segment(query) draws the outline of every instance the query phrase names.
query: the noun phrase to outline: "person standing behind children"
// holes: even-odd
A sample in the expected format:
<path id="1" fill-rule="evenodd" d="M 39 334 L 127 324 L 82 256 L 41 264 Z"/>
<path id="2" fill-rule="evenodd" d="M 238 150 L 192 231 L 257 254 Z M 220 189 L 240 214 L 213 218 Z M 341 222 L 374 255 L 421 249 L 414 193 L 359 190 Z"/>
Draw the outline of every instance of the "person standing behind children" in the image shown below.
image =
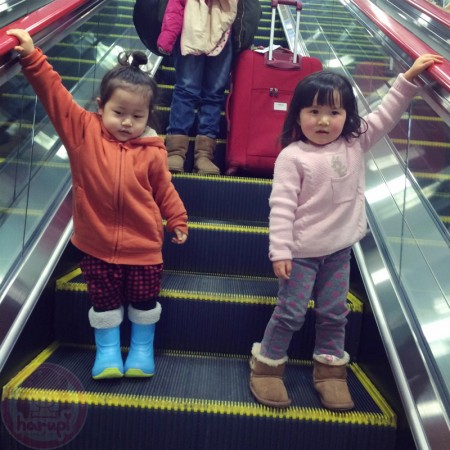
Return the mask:
<path id="1" fill-rule="evenodd" d="M 119 65 L 107 72 L 101 82 L 97 113 L 90 112 L 77 105 L 40 49 L 35 48 L 31 37 L 25 30 L 11 29 L 6 33 L 18 39 L 19 43 L 14 49 L 19 53 L 23 72 L 43 104 L 68 153 L 71 167 L 73 192 L 73 244 L 85 254 L 81 262 L 81 269 L 87 285 L 92 307 L 89 311 L 89 321 L 94 330 L 96 353 L 92 374 L 93 379 L 129 377 L 148 377 L 154 374 L 153 342 L 156 322 L 160 319 L 161 306 L 157 301 L 160 287 L 162 269 L 163 217 L 167 220 L 167 230 L 175 233 L 172 243 L 183 244 L 187 238 L 187 214 L 183 204 L 171 181 L 171 176 L 167 166 L 167 156 L 162 139 L 148 125 L 156 93 L 156 83 L 138 67 L 147 63 L 147 57 L 141 52 L 119 54 Z M 125 303 L 131 323 L 131 343 L 128 355 L 124 365 L 120 349 L 120 325 L 123 319 Z"/>
<path id="2" fill-rule="evenodd" d="M 212 22 L 208 29 L 191 31 L 201 17 L 191 17 L 192 11 L 191 7 L 201 6 L 199 0 L 169 0 L 163 19 L 162 30 L 158 40 L 159 51 L 166 54 L 173 54 L 176 80 L 172 99 L 165 143 L 168 154 L 169 168 L 172 173 L 180 173 L 184 171 L 184 164 L 189 144 L 189 134 L 193 126 L 197 109 L 197 125 L 194 154 L 194 171 L 203 174 L 220 175 L 220 170 L 213 162 L 214 154 L 220 129 L 220 122 L 225 92 L 228 83 L 233 53 L 230 36 L 231 26 L 236 15 L 237 0 L 209 0 L 210 7 L 221 8 L 220 20 Z"/>
<path id="3" fill-rule="evenodd" d="M 350 410 L 354 404 L 347 385 L 346 368 L 349 358 L 344 348 L 349 283 L 351 247 L 365 235 L 367 228 L 365 208 L 365 153 L 377 142 L 393 129 L 418 89 L 412 82 L 416 76 L 435 63 L 443 62 L 440 56 L 426 54 L 419 57 L 405 73 L 399 75 L 377 109 L 363 118 L 359 117 L 352 85 L 345 77 L 329 72 L 317 72 L 303 79 L 296 87 L 285 121 L 281 136 L 282 150 L 276 161 L 270 203 L 269 233 L 270 237 L 269 254 L 275 274 L 279 279 L 278 301 L 261 341 L 252 346 L 250 389 L 256 399 L 263 404 L 274 407 L 288 407 L 291 402 L 282 378 L 288 357 L 287 352 L 293 333 L 302 327 L 310 298 L 315 299 L 316 334 L 313 355 L 313 381 L 323 406 L 332 410 Z"/>

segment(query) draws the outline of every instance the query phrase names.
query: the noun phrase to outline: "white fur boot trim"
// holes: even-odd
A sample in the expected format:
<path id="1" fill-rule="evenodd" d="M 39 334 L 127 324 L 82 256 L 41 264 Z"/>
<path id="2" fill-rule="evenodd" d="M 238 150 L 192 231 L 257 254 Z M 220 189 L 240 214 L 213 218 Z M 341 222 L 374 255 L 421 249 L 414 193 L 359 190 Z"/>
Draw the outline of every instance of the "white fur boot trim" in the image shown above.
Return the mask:
<path id="1" fill-rule="evenodd" d="M 287 362 L 288 358 L 287 356 L 277 360 L 274 360 L 267 357 L 265 357 L 260 354 L 261 344 L 262 343 L 254 343 L 252 349 L 252 354 L 256 359 L 257 360 L 262 363 L 272 367 L 276 367 Z"/>
<path id="2" fill-rule="evenodd" d="M 89 320 L 91 327 L 99 329 L 103 329 L 112 328 L 116 327 L 120 325 L 123 319 L 124 315 L 124 308 L 121 306 L 120 308 L 108 311 L 101 312 L 97 312 L 91 307 L 88 313 Z"/>
<path id="3" fill-rule="evenodd" d="M 131 305 L 128 306 L 128 317 L 131 322 L 142 325 L 146 325 L 153 324 L 159 321 L 162 309 L 160 303 L 156 302 L 156 307 L 150 310 L 140 310 L 135 308 Z"/>
<path id="4" fill-rule="evenodd" d="M 332 355 L 320 354 L 318 355 L 314 354 L 313 357 L 314 360 L 326 365 L 333 366 L 340 366 L 345 365 L 349 362 L 350 358 L 348 353 L 344 351 L 344 356 L 341 358 Z"/>

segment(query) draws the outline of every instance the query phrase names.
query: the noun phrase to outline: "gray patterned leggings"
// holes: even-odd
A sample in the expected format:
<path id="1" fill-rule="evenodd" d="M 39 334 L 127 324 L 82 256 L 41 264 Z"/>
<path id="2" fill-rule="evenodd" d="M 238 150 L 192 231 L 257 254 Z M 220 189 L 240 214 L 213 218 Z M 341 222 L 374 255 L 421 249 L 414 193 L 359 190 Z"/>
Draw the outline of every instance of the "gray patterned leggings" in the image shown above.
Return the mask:
<path id="1" fill-rule="evenodd" d="M 291 276 L 289 280 L 280 280 L 277 305 L 267 325 L 261 345 L 261 355 L 276 360 L 285 357 L 294 332 L 299 330 L 304 323 L 309 301 L 313 297 L 315 301 L 316 334 L 314 354 L 321 354 L 332 355 L 342 359 L 344 354 L 345 328 L 348 314 L 347 299 L 349 284 L 351 247 L 326 256 L 314 258 L 297 259 L 293 260 Z"/>

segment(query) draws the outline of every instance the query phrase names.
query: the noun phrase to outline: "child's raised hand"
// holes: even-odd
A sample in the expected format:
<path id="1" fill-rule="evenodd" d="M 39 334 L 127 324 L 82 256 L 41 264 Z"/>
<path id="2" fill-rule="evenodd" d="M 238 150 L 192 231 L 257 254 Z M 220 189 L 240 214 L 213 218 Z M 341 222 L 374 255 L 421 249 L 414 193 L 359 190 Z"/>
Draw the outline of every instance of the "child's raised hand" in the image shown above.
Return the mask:
<path id="1" fill-rule="evenodd" d="M 443 57 L 439 55 L 433 54 L 423 54 L 416 59 L 411 67 L 404 74 L 405 79 L 410 82 L 413 82 L 414 78 L 434 64 L 437 63 L 442 63 Z"/>
<path id="2" fill-rule="evenodd" d="M 175 227 L 174 232 L 176 236 L 172 238 L 171 242 L 174 243 L 179 244 L 183 244 L 186 242 L 187 238 L 187 234 L 183 233 L 179 228 L 176 228 Z"/>
<path id="3" fill-rule="evenodd" d="M 6 31 L 6 35 L 12 36 L 18 39 L 19 45 L 15 46 L 14 49 L 16 51 L 20 54 L 21 57 L 24 57 L 30 54 L 34 49 L 34 44 L 32 39 L 30 35 L 26 30 L 20 29 L 11 29 Z"/>

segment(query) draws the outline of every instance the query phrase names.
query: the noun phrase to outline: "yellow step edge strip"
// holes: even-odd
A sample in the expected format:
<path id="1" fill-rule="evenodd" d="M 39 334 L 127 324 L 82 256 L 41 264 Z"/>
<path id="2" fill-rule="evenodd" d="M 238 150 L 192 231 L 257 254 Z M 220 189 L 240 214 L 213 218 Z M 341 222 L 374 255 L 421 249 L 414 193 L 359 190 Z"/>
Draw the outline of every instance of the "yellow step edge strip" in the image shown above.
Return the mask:
<path id="1" fill-rule="evenodd" d="M 114 30 L 123 29 L 127 30 L 131 28 L 130 24 L 124 23 L 115 23 L 99 22 L 96 20 L 89 20 L 83 23 L 86 25 L 91 25 L 99 27 L 101 26 L 104 27 L 113 27 Z M 122 36 L 120 37 L 125 38 L 127 39 L 135 36 Z M 128 18 L 132 19 L 132 14 L 130 14 Z"/>
<path id="2" fill-rule="evenodd" d="M 159 296 L 164 298 L 190 300 L 210 302 L 239 304 L 264 305 L 275 306 L 277 302 L 277 296 L 253 296 L 241 294 L 224 294 L 208 293 L 190 292 L 181 290 L 167 289 L 161 289 Z M 57 287 L 57 290 L 71 292 L 87 292 L 87 286 L 83 283 L 71 283 L 67 284 L 62 284 Z M 347 296 L 349 310 L 356 313 L 363 313 L 363 303 L 351 294 Z M 309 300 L 308 309 L 313 309 L 315 305 L 314 300 Z M 59 285 L 59 280 L 57 282 Z"/>
<path id="3" fill-rule="evenodd" d="M 261 31 L 267 30 L 266 32 L 270 30 L 271 18 L 271 12 L 264 13 L 263 11 L 263 16 L 260 20 L 260 25 L 267 24 L 266 26 L 260 26 L 257 31 L 258 34 L 255 37 L 255 41 L 262 38 L 269 39 L 266 35 L 260 35 Z M 332 24 L 325 24 L 321 27 L 325 30 L 326 35 L 337 35 L 340 30 L 341 34 L 347 30 L 348 25 L 341 23 Z M 367 40 L 367 34 L 364 34 L 365 28 L 361 26 L 353 26 L 351 31 L 355 30 L 357 38 L 362 38 Z M 303 24 L 302 20 L 302 25 L 318 26 L 316 21 L 308 21 Z M 283 30 L 281 28 L 276 26 L 274 30 L 280 32 Z M 331 44 L 337 43 L 331 40 Z M 268 17 L 264 17 L 265 14 Z M 337 42 L 338 45 L 341 42 Z"/>
<path id="4" fill-rule="evenodd" d="M 375 386 L 365 374 L 357 363 L 351 363 L 347 366 L 355 375 L 359 381 L 363 386 L 382 413 L 383 416 L 387 418 L 390 426 L 395 428 L 397 425 L 397 416 Z M 307 365 L 313 366 L 313 362 L 309 360 L 289 360 L 289 364 L 306 366 Z M 371 425 L 373 424 L 370 418 L 371 413 L 368 413 L 366 424 Z"/>
<path id="5" fill-rule="evenodd" d="M 227 295 L 225 294 L 219 295 L 212 293 L 191 293 L 179 290 L 169 290 L 161 289 L 160 296 L 165 298 L 182 299 L 223 303 L 234 303 L 262 305 L 266 305 L 275 306 L 277 302 L 277 296 L 270 297 L 266 296 L 250 296 L 239 294 Z M 363 313 L 363 303 L 350 293 L 347 295 L 348 306 L 349 310 L 356 313 Z M 308 304 L 308 309 L 313 309 L 315 306 L 315 301 L 311 299 Z"/>
<path id="6" fill-rule="evenodd" d="M 397 423 L 397 417 L 386 401 L 370 380 L 364 373 L 358 364 L 354 363 L 350 364 L 350 368 L 369 394 L 378 407 L 383 413 L 384 416 L 390 418 L 390 426 L 396 427 Z"/>
<path id="7" fill-rule="evenodd" d="M 160 294 L 161 297 L 176 299 L 184 299 L 200 301 L 205 301 L 225 303 L 258 304 L 256 305 L 276 305 L 277 296 L 253 296 L 241 294 L 221 294 L 206 292 L 202 293 L 171 289 L 161 289 Z M 73 279 L 81 275 L 81 269 L 78 268 L 60 278 L 56 282 L 56 290 L 72 292 L 87 292 L 87 287 L 85 283 L 81 282 L 72 282 Z M 364 303 L 356 297 L 353 293 L 349 292 L 347 298 L 349 310 L 356 313 L 362 313 L 363 309 Z M 313 299 L 309 301 L 308 308 L 314 308 L 315 303 Z M 267 281 L 276 281 L 274 278 Z M 252 279 L 250 276 L 248 279 Z"/>
<path id="8" fill-rule="evenodd" d="M 34 167 L 47 167 L 63 169 L 69 169 L 70 167 L 68 162 L 64 162 L 48 161 L 45 160 L 41 161 L 37 161 L 30 163 L 30 160 L 24 160 L 13 158 L 11 158 L 7 161 L 11 164 L 19 165 L 24 166 L 28 166 L 32 165 Z M 34 128 L 34 125 L 30 123 L 26 124 L 21 122 L 21 128 L 23 129 L 25 128 L 30 130 Z"/>
<path id="9" fill-rule="evenodd" d="M 165 298 L 180 299 L 180 298 L 189 300 L 204 301 L 222 303 L 237 303 L 246 304 L 271 305 L 275 306 L 277 297 L 257 296 L 253 296 L 238 294 L 225 294 L 189 292 L 180 290 L 169 290 L 161 289 L 160 296 Z"/>
<path id="10" fill-rule="evenodd" d="M 84 288 L 79 290 L 86 290 L 86 286 L 85 283 L 73 283 L 72 280 L 77 277 L 81 275 L 81 270 L 79 267 L 61 277 L 57 279 L 55 284 L 56 290 L 60 290 L 67 289 L 69 285 L 74 287 L 73 291 L 74 290 L 78 290 L 77 288 L 80 286 L 84 286 Z"/>
<path id="11" fill-rule="evenodd" d="M 405 145 L 410 144 L 408 145 L 422 146 L 438 148 L 450 148 L 450 143 L 436 141 L 416 140 L 411 140 L 395 138 L 390 138 L 393 143 Z"/>
<path id="12" fill-rule="evenodd" d="M 271 282 L 277 281 L 276 277 L 253 276 L 249 275 L 239 275 L 241 276 L 229 275 L 224 274 L 220 277 L 224 279 L 227 278 L 234 279 L 253 280 Z M 81 275 L 81 270 L 78 266 L 78 268 L 74 269 L 65 275 L 60 277 L 57 282 L 57 287 L 60 280 L 63 287 L 67 283 L 71 283 L 73 279 Z M 182 271 L 178 270 L 172 270 L 168 269 L 163 271 L 168 274 L 184 274 L 190 276 L 199 276 L 199 273 L 197 272 L 185 270 Z M 215 273 L 206 273 L 202 272 L 201 275 L 204 276 L 214 277 L 218 275 Z M 78 284 L 77 282 L 72 284 Z"/>
<path id="13" fill-rule="evenodd" d="M 433 116 L 413 115 L 406 114 L 402 116 L 402 119 L 408 119 L 426 121 L 434 122 L 438 122 L 444 124 L 444 120 L 440 117 L 436 116 Z M 419 96 L 418 99 L 420 100 L 423 98 Z"/>
<path id="14" fill-rule="evenodd" d="M 201 175 L 194 173 L 183 173 L 181 174 L 173 174 L 173 179 L 197 179 L 203 181 L 208 180 L 208 182 L 228 183 L 243 184 L 271 185 L 272 185 L 272 179 L 260 178 L 241 177 L 225 176 L 209 176 Z"/>
<path id="15" fill-rule="evenodd" d="M 220 274 L 221 279 L 231 278 L 230 279 L 254 280 L 258 281 L 273 282 L 278 280 L 275 276 L 270 277 L 264 276 L 242 275 L 236 275 Z M 180 274 L 192 276 L 198 276 L 199 272 L 192 271 L 186 270 L 179 270 L 165 269 L 164 272 L 170 274 Z M 200 274 L 203 276 L 215 277 L 219 274 L 211 272 L 201 272 Z"/>
<path id="16" fill-rule="evenodd" d="M 26 366 L 14 377 L 3 387 L 2 395 L 2 399 L 6 398 L 10 398 L 11 393 L 15 390 L 15 386 L 19 385 L 41 366 L 60 346 L 58 342 L 54 342 L 39 354 Z"/>
<path id="17" fill-rule="evenodd" d="M 42 209 L 42 210 L 31 209 L 21 208 L 0 208 L 0 214 L 16 215 L 23 216 L 28 216 L 39 217 L 43 216 L 46 210 Z"/>
<path id="18" fill-rule="evenodd" d="M 370 58 L 370 60 L 375 60 L 377 59 L 382 61 L 386 61 L 386 57 L 385 55 L 381 55 L 379 54 L 366 52 L 367 58 Z M 314 51 L 314 54 L 310 56 L 320 57 L 318 56 L 322 55 L 324 58 L 328 58 L 330 54 L 329 52 L 325 51 L 321 50 L 323 51 L 317 50 L 319 51 Z M 326 42 L 324 41 L 323 41 L 324 43 Z"/>
<path id="19" fill-rule="evenodd" d="M 347 300 L 349 304 L 350 311 L 362 313 L 364 308 L 364 303 L 359 299 L 351 292 L 349 292 L 347 296 Z"/>
<path id="20" fill-rule="evenodd" d="M 229 303 L 263 304 L 276 305 L 276 297 L 253 296 L 237 294 L 226 294 L 191 292 L 181 290 L 169 289 L 161 289 L 160 296 L 175 299 L 182 298 L 187 299 L 222 302 Z M 72 282 L 71 280 L 81 275 L 81 270 L 78 268 L 72 272 L 60 278 L 56 282 L 56 289 L 61 291 L 78 292 L 87 292 L 87 287 L 85 283 L 81 282 Z"/>
<path id="21" fill-rule="evenodd" d="M 119 19 L 127 19 L 132 18 L 132 14 L 117 14 L 101 12 L 97 14 L 96 13 L 96 17 L 107 18 L 112 18 L 116 20 Z"/>
<path id="22" fill-rule="evenodd" d="M 224 401 L 216 401 L 175 397 L 148 396 L 120 394 L 112 394 L 108 392 L 95 393 L 82 391 L 64 391 L 28 388 L 22 388 L 18 386 L 45 361 L 60 346 L 56 343 L 45 350 L 27 367 L 18 374 L 4 387 L 2 400 L 24 400 L 55 404 L 59 402 L 95 406 L 126 407 L 155 410 L 217 414 L 236 415 L 293 420 L 306 420 L 323 421 L 337 423 L 391 427 L 396 427 L 396 417 L 385 401 L 356 364 L 350 364 L 350 368 L 364 385 L 370 388 L 369 393 L 383 413 L 363 413 L 354 411 L 344 412 L 335 412 L 324 409 L 296 407 L 280 410 L 255 403 L 250 404 L 238 402 Z M 171 352 L 172 355 L 191 357 L 205 358 L 218 357 L 210 354 L 191 354 Z M 246 361 L 249 357 L 231 356 Z M 294 364 L 306 364 L 301 361 L 295 361 Z"/>
<path id="23" fill-rule="evenodd" d="M 89 406 L 123 407 L 150 410 L 156 410 L 227 415 L 234 415 L 302 421 L 318 421 L 358 425 L 368 425 L 390 427 L 394 427 L 392 418 L 374 413 L 362 413 L 353 411 L 339 413 L 316 408 L 291 407 L 285 410 L 270 408 L 263 405 L 225 401 L 217 402 L 208 400 L 162 397 L 144 397 L 140 395 L 128 395 L 82 392 L 47 390 L 24 388 L 18 388 L 10 392 L 10 396 L 4 398 L 4 400 L 25 400 L 43 403 L 47 402 L 53 404 L 60 402 L 76 404 L 83 404 Z"/>
<path id="24" fill-rule="evenodd" d="M 261 227 L 241 225 L 223 224 L 212 223 L 196 222 L 188 222 L 189 230 L 196 230 L 194 229 L 203 230 L 225 232 L 241 233 L 254 234 L 258 234 L 269 235 L 268 227 Z"/>
<path id="25" fill-rule="evenodd" d="M 440 173 L 433 173 L 421 172 L 413 171 L 414 176 L 418 178 L 430 179 L 435 180 L 442 181 L 446 181 L 450 180 L 450 174 Z"/>
<path id="26" fill-rule="evenodd" d="M 68 62 L 84 64 L 94 65 L 98 62 L 94 59 L 87 59 L 77 58 L 62 56 L 52 56 L 54 57 L 49 57 L 49 60 L 52 61 Z"/>

